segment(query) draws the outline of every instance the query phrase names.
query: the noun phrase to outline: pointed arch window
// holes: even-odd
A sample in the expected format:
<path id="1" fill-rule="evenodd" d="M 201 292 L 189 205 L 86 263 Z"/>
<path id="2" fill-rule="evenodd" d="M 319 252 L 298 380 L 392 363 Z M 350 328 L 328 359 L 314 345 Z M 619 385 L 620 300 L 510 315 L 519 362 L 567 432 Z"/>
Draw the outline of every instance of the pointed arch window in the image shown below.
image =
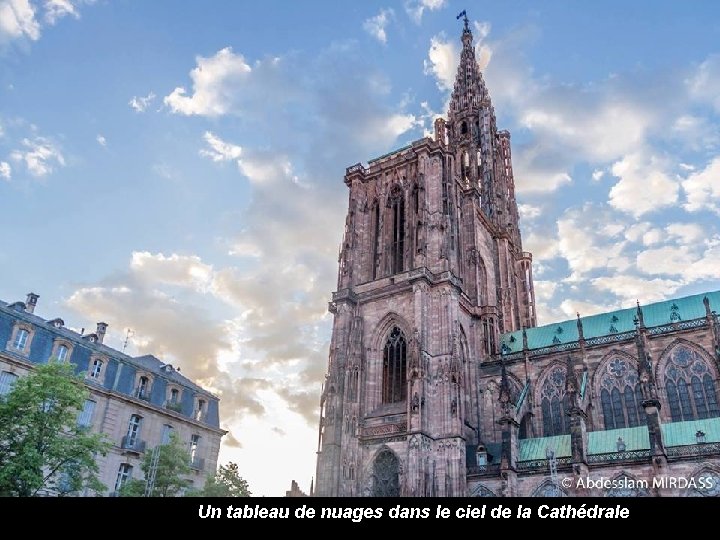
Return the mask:
<path id="1" fill-rule="evenodd" d="M 564 400 L 565 394 L 565 367 L 557 366 L 553 368 L 545 379 L 541 388 L 541 406 L 543 425 L 543 436 L 551 436 L 565 434 L 569 432 L 569 424 L 566 413 Z"/>
<path id="2" fill-rule="evenodd" d="M 713 373 L 704 358 L 695 350 L 685 345 L 678 345 L 673 349 L 668 357 L 664 380 L 665 391 L 672 421 L 683 421 L 716 417 L 720 416 L 720 410 L 717 399 L 717 385 L 713 377 Z"/>
<path id="3" fill-rule="evenodd" d="M 383 403 L 395 403 L 405 401 L 407 392 L 407 349 L 406 340 L 402 332 L 398 327 L 394 327 L 389 336 L 384 348 L 383 355 L 383 392 L 382 399 Z"/>
<path id="4" fill-rule="evenodd" d="M 391 249 L 391 253 L 392 275 L 404 271 L 405 224 L 405 211 L 404 198 L 401 190 L 398 187 L 393 193 L 391 200 L 392 222 L 393 226 L 392 230 Z"/>
<path id="5" fill-rule="evenodd" d="M 629 359 L 617 357 L 610 360 L 601 371 L 600 388 L 600 398 L 605 429 L 614 429 L 628 427 L 634 427 L 645 423 L 645 416 L 636 365 Z"/>
<path id="6" fill-rule="evenodd" d="M 385 449 L 378 454 L 373 464 L 373 497 L 396 497 L 400 496 L 399 476 L 399 462 L 397 457 L 392 451 Z"/>
<path id="7" fill-rule="evenodd" d="M 490 355 L 495 354 L 496 350 L 495 339 L 495 323 L 494 318 L 484 318 L 483 321 L 483 344 L 486 355 Z"/>

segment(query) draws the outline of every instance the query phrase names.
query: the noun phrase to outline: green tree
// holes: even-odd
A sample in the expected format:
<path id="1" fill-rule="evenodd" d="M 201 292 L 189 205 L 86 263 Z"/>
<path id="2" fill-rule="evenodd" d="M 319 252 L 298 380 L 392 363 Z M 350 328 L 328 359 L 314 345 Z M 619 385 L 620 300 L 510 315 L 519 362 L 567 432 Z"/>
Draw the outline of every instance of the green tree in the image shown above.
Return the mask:
<path id="1" fill-rule="evenodd" d="M 109 445 L 103 435 L 90 433 L 86 428 L 78 425 L 77 416 L 89 395 L 80 376 L 76 375 L 72 364 L 57 362 L 36 366 L 32 372 L 16 381 L 11 392 L 0 398 L 0 496 L 37 496 L 41 491 L 50 490 L 62 494 L 79 491 L 86 488 L 99 493 L 106 488 L 97 479 L 98 467 L 95 459 L 97 454 L 106 455 Z"/>
<path id="2" fill-rule="evenodd" d="M 251 495 L 247 481 L 240 477 L 238 464 L 231 462 L 224 466 L 220 466 L 215 475 L 208 476 L 204 488 L 193 495 L 204 497 L 250 497 Z"/>
<path id="3" fill-rule="evenodd" d="M 152 476 L 152 469 L 155 468 L 155 476 L 152 488 L 147 496 L 156 497 L 174 497 L 179 495 L 192 484 L 185 476 L 191 472 L 189 450 L 180 440 L 177 434 L 173 432 L 168 444 L 160 445 L 153 450 L 146 452 L 141 463 L 141 468 L 145 476 L 146 480 L 132 480 L 123 485 L 119 494 L 124 497 L 136 497 L 145 495 L 147 485 L 147 479 Z M 154 455 L 157 450 L 157 460 L 154 464 Z"/>

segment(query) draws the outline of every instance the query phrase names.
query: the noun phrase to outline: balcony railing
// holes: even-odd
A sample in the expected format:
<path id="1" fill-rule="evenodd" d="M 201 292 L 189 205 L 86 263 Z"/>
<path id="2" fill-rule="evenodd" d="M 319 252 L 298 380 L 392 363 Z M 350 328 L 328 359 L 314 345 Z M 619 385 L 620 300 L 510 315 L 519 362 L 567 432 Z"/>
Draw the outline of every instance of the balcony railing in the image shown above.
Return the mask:
<path id="1" fill-rule="evenodd" d="M 175 402 L 168 400 L 165 404 L 165 408 L 176 412 L 181 413 L 182 411 L 182 404 L 179 402 Z"/>
<path id="2" fill-rule="evenodd" d="M 135 397 L 141 400 L 148 402 L 150 401 L 150 392 L 147 390 L 143 390 L 139 388 L 137 388 L 134 393 Z"/>
<path id="3" fill-rule="evenodd" d="M 195 457 L 195 458 L 191 460 L 190 467 L 195 470 L 201 471 L 204 470 L 205 460 L 202 458 Z"/>
<path id="4" fill-rule="evenodd" d="M 146 444 L 145 441 L 141 440 L 137 437 L 130 437 L 126 435 L 122 438 L 121 447 L 122 449 L 136 452 L 141 453 L 145 451 Z"/>

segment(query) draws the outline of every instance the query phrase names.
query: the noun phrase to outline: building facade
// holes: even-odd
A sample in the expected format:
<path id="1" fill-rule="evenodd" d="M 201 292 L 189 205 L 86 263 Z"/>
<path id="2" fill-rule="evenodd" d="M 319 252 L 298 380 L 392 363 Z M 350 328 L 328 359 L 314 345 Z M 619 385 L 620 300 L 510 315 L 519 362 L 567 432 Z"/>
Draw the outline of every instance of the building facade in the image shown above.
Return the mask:
<path id="1" fill-rule="evenodd" d="M 384 156 L 346 169 L 345 182 L 349 189 L 349 205 L 339 263 L 338 284 L 329 306 L 334 318 L 328 369 L 322 392 L 316 494 L 327 496 L 423 496 L 591 494 L 582 487 L 563 488 L 559 478 L 607 477 L 645 479 L 677 472 L 718 476 L 709 455 L 720 459 L 720 428 L 716 395 L 719 351 L 717 318 L 709 306 L 720 306 L 718 293 L 649 306 L 592 317 L 536 328 L 531 254 L 523 251 L 514 186 L 509 132 L 497 129 L 494 109 L 475 57 L 472 35 L 466 19 L 462 37 L 462 53 L 446 119 L 436 119 L 434 134 Z M 672 493 L 672 488 L 654 489 L 653 494 Z"/>
<path id="2" fill-rule="evenodd" d="M 167 443 L 173 431 L 187 445 L 190 456 L 192 487 L 202 488 L 206 474 L 215 472 L 221 439 L 226 432 L 219 427 L 219 399 L 180 374 L 178 370 L 150 355 L 132 357 L 103 344 L 108 325 L 100 321 L 94 333 L 80 334 L 65 327 L 62 319 L 45 320 L 34 313 L 39 296 L 30 292 L 25 302 L 7 303 L 0 301 L 0 395 L 11 391 L 14 380 L 32 370 L 33 366 L 55 360 L 71 362 L 84 377 L 89 396 L 78 416 L 78 422 L 94 432 L 105 434 L 112 446 L 107 456 L 98 456 L 99 479 L 108 489 L 106 495 L 116 494 L 122 485 L 132 478 L 144 478 L 140 465 L 144 455 L 158 445 Z"/>

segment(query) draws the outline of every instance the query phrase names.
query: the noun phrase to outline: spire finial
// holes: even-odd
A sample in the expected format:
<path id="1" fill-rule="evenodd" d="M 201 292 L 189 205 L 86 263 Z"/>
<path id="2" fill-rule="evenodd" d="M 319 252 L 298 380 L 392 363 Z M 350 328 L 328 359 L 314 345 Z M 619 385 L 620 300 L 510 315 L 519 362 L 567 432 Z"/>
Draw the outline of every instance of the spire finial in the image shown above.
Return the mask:
<path id="1" fill-rule="evenodd" d="M 468 32 L 470 31 L 469 26 L 469 21 L 466 12 L 466 10 L 464 10 L 458 14 L 456 18 L 458 20 L 462 17 L 463 17 L 464 23 L 464 32 Z"/>
<path id="2" fill-rule="evenodd" d="M 577 318 L 577 326 L 578 330 L 579 340 L 584 340 L 584 332 L 583 325 L 580 314 L 579 312 L 576 312 Z"/>
<path id="3" fill-rule="evenodd" d="M 643 311 L 640 305 L 639 300 L 636 300 L 637 309 L 636 310 L 636 318 L 637 322 L 636 325 L 638 325 L 642 328 L 644 328 L 645 327 L 644 322 L 644 316 Z"/>

